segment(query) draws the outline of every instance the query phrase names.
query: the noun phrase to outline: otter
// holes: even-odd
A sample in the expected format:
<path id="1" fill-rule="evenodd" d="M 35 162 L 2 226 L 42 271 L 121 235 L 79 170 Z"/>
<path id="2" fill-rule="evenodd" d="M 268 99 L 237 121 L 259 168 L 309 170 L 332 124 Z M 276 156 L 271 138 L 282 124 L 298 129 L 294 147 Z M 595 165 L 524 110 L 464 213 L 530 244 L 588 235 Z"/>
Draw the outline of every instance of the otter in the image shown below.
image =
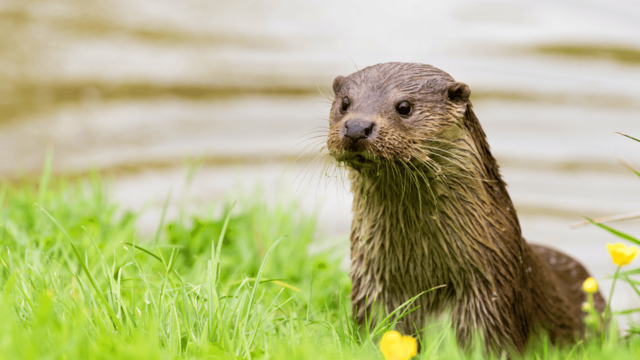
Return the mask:
<path id="1" fill-rule="evenodd" d="M 534 334 L 546 333 L 553 342 L 573 341 L 584 332 L 581 307 L 586 298 L 580 287 L 589 274 L 580 263 L 569 256 L 551 248 L 527 243 L 521 233 L 518 217 L 480 124 L 473 111 L 469 87 L 433 66 L 413 63 L 384 63 L 365 68 L 346 77 L 338 76 L 332 84 L 335 95 L 331 109 L 327 146 L 330 155 L 341 165 L 345 165 L 353 195 L 351 241 L 351 297 L 355 321 L 361 325 L 372 316 L 374 304 L 381 304 L 389 313 L 416 295 L 414 310 L 396 324 L 404 333 L 411 334 L 421 329 L 428 318 L 449 311 L 459 342 L 465 346 L 476 333 L 481 333 L 490 348 L 514 348 L 521 351 Z M 601 293 L 595 295 L 595 307 L 603 312 L 605 303 Z M 445 287 L 421 294 L 441 284 Z"/>

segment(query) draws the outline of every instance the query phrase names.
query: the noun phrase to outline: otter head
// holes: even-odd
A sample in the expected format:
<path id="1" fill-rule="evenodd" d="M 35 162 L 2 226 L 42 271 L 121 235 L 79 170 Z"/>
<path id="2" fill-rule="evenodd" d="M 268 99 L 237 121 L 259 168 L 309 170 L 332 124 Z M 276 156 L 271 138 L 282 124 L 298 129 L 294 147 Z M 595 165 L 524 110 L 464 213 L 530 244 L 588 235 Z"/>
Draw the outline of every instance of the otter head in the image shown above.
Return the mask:
<path id="1" fill-rule="evenodd" d="M 447 73 L 428 65 L 408 63 L 386 63 L 369 67 L 345 77 L 339 76 L 332 82 L 335 95 L 330 114 L 330 127 L 327 144 L 330 154 L 339 162 L 344 162 L 350 167 L 361 172 L 371 168 L 380 168 L 381 164 L 399 162 L 421 164 L 431 161 L 430 155 L 439 149 L 451 148 L 457 140 L 468 136 L 469 129 L 465 124 L 467 110 L 471 111 L 469 99 L 470 93 L 469 87 L 465 84 L 457 82 Z"/>

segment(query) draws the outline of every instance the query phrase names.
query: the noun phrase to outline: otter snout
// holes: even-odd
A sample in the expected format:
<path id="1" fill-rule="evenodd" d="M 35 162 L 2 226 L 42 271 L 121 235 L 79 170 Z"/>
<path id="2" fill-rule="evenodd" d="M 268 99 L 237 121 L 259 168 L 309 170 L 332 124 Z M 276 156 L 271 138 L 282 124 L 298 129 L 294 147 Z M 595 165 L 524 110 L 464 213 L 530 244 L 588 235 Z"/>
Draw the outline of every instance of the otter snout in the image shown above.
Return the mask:
<path id="1" fill-rule="evenodd" d="M 359 118 L 354 118 L 347 120 L 344 124 L 343 139 L 349 142 L 349 146 L 352 148 L 357 148 L 359 144 L 363 142 L 362 140 L 366 140 L 372 135 L 375 128 L 375 123 L 372 121 Z"/>

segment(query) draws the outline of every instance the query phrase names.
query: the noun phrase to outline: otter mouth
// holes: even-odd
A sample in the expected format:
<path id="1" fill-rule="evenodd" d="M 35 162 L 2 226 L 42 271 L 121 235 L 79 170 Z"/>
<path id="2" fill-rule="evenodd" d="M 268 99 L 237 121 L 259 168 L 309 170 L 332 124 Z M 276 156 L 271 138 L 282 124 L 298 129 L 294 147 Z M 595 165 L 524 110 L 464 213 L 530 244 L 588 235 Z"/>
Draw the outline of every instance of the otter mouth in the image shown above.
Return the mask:
<path id="1" fill-rule="evenodd" d="M 351 161 L 355 163 L 366 164 L 370 162 L 372 162 L 366 158 L 362 155 L 361 154 L 357 154 L 351 158 Z"/>
<path id="2" fill-rule="evenodd" d="M 379 161 L 375 155 L 365 152 L 358 151 L 360 152 L 345 152 L 336 157 L 336 160 L 343 162 L 355 169 L 361 169 L 366 167 L 370 167 L 376 165 Z"/>

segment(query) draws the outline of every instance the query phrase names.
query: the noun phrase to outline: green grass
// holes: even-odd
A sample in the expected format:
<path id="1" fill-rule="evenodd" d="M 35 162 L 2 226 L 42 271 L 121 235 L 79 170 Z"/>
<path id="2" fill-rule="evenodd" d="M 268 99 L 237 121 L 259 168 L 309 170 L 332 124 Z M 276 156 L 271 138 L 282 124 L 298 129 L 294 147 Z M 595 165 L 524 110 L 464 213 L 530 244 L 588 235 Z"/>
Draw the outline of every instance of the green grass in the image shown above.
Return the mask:
<path id="1" fill-rule="evenodd" d="M 380 336 L 395 324 L 386 320 L 369 332 L 357 329 L 351 321 L 348 276 L 331 251 L 309 253 L 309 247 L 316 237 L 315 215 L 304 212 L 294 199 L 269 204 L 256 193 L 239 199 L 236 204 L 223 204 L 224 211 L 219 216 L 200 214 L 165 222 L 156 236 L 140 237 L 136 231 L 137 214 L 121 210 L 108 197 L 98 175 L 77 183 L 49 177 L 46 170 L 39 186 L 7 184 L 0 187 L 0 359 L 197 359 L 383 359 L 377 347 Z M 640 340 L 636 334 L 623 338 L 612 332 L 606 336 L 593 336 L 573 347 L 555 348 L 543 340 L 524 356 L 528 359 L 630 359 L 640 357 Z M 485 353 L 479 344 L 463 352 L 457 344 L 450 323 L 444 321 L 432 325 L 421 336 L 421 359 L 486 359 Z M 409 303 L 401 312 L 411 309 Z"/>

